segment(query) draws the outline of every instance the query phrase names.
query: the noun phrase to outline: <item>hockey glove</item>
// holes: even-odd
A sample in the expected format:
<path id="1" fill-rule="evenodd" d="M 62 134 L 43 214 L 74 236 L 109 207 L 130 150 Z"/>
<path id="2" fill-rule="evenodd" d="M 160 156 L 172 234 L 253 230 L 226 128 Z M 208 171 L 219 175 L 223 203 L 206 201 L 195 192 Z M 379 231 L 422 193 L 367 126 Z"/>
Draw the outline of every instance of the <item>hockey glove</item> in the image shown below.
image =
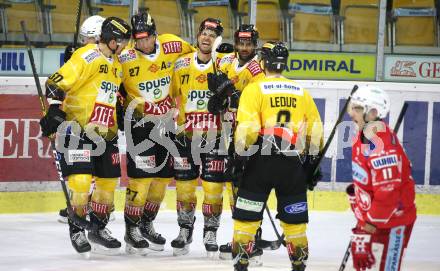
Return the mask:
<path id="1" fill-rule="evenodd" d="M 317 165 L 318 160 L 318 156 L 314 155 L 307 155 L 303 164 L 306 174 L 308 190 L 313 191 L 318 182 L 322 179 L 322 174 L 319 165 Z"/>
<path id="2" fill-rule="evenodd" d="M 217 47 L 216 52 L 221 53 L 225 53 L 223 54 L 230 53 L 234 52 L 234 46 L 232 44 L 228 43 L 223 43 L 221 44 Z"/>
<path id="3" fill-rule="evenodd" d="M 213 114 L 215 115 L 219 114 L 223 112 L 227 109 L 228 105 L 228 100 L 226 96 L 224 98 L 220 97 L 221 96 L 216 94 L 212 96 L 211 96 L 208 101 L 208 111 Z"/>
<path id="4" fill-rule="evenodd" d="M 349 184 L 346 188 L 346 193 L 348 197 L 350 205 L 352 211 L 355 212 L 356 203 L 355 202 L 355 195 L 354 184 Z"/>
<path id="5" fill-rule="evenodd" d="M 213 74 L 215 73 L 208 73 L 207 77 L 208 81 L 208 89 L 214 93 L 215 94 L 217 94 L 221 96 L 229 96 L 233 93 L 234 89 L 232 81 L 228 79 L 227 75 L 223 73 Z"/>
<path id="6" fill-rule="evenodd" d="M 64 63 L 66 63 L 71 57 L 77 48 L 78 47 L 75 47 L 71 44 L 69 44 L 65 49 L 64 56 L 63 61 L 64 59 Z"/>
<path id="7" fill-rule="evenodd" d="M 239 187 L 240 183 L 241 178 L 242 179 L 244 172 L 247 160 L 247 157 L 241 156 L 237 155 L 239 154 L 234 153 L 233 155 L 228 157 L 226 165 L 226 175 L 233 183 L 235 187 Z"/>
<path id="8" fill-rule="evenodd" d="M 57 131 L 58 126 L 66 120 L 66 113 L 60 109 L 58 104 L 52 104 L 54 105 L 50 105 L 48 111 L 45 116 L 41 119 L 40 120 L 40 124 L 43 136 L 48 137 Z"/>
<path id="9" fill-rule="evenodd" d="M 236 91 L 234 91 L 230 97 L 229 100 L 230 100 L 229 104 L 229 108 L 232 110 L 236 111 L 238 109 L 239 101 L 241 93 L 242 92 Z"/>
<path id="10" fill-rule="evenodd" d="M 358 271 L 363 271 L 371 268 L 375 264 L 375 260 L 374 256 L 372 252 L 372 235 L 362 230 L 357 228 L 353 228 L 352 231 L 353 233 L 351 237 L 351 251 L 353 260 L 353 264 L 354 268 Z"/>

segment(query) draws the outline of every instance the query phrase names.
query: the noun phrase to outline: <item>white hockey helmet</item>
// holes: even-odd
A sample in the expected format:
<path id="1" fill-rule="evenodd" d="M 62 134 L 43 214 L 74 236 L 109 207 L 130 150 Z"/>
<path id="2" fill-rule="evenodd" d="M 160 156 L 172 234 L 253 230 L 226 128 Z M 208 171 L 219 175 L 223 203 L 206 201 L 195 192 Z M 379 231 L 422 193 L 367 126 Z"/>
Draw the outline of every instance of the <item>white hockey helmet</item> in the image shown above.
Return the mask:
<path id="1" fill-rule="evenodd" d="M 357 105 L 362 106 L 364 110 L 363 113 L 366 114 L 372 109 L 376 109 L 378 113 L 378 117 L 382 119 L 386 117 L 390 110 L 390 100 L 389 96 L 385 91 L 380 88 L 376 86 L 367 86 L 365 87 L 360 87 L 353 95 L 350 102 Z"/>
<path id="2" fill-rule="evenodd" d="M 102 24 L 104 21 L 106 19 L 98 15 L 94 15 L 86 19 L 82 24 L 80 28 L 80 35 L 87 38 L 94 38 L 98 40 L 101 34 L 101 30 Z"/>

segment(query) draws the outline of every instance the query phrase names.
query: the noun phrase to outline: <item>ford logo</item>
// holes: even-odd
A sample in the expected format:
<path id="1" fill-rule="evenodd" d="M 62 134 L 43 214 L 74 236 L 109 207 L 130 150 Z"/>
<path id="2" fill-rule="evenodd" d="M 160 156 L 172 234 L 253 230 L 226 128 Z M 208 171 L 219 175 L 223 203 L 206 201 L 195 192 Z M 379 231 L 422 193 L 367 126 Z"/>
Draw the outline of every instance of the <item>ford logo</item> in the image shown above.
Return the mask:
<path id="1" fill-rule="evenodd" d="M 308 211 L 307 210 L 307 202 L 300 202 L 298 203 L 292 204 L 285 207 L 284 208 L 285 212 L 291 214 L 296 214 L 304 212 Z"/>

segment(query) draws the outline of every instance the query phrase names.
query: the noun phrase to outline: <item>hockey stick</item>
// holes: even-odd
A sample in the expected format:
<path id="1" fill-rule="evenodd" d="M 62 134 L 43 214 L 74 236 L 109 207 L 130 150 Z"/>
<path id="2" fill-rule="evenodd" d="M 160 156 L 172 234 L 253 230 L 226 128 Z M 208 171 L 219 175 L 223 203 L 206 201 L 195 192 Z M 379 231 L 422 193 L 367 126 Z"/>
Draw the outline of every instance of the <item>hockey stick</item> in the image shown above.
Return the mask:
<path id="1" fill-rule="evenodd" d="M 76 224 L 78 227 L 89 230 L 94 229 L 98 227 L 85 219 L 80 217 L 73 211 L 65 181 L 62 174 L 61 167 L 58 157 L 58 154 L 55 147 L 55 140 L 53 137 L 49 137 L 50 144 L 58 175 L 66 201 L 67 208 L 69 217 L 75 225 Z M 32 70 L 33 75 L 35 82 L 39 98 L 43 117 L 46 113 L 46 107 L 43 94 L 38 75 L 36 70 L 35 63 L 30 42 L 28 38 L 25 24 L 24 20 L 20 22 L 25 41 Z"/>
<path id="2" fill-rule="evenodd" d="M 400 112 L 394 128 L 394 133 L 397 134 L 404 117 L 405 114 L 409 105 L 409 104 L 405 102 Z M 351 242 L 350 240 L 339 268 L 339 271 L 344 271 L 345 268 L 348 261 L 348 259 L 351 253 L 350 251 L 351 247 Z"/>
<path id="3" fill-rule="evenodd" d="M 80 24 L 82 9 L 83 0 L 78 0 L 77 12 L 76 17 L 75 30 L 73 44 L 73 48 L 77 48 L 78 41 L 78 37 L 80 28 Z"/>
<path id="4" fill-rule="evenodd" d="M 337 127 L 342 121 L 342 119 L 347 109 L 349 103 L 353 94 L 357 91 L 358 87 L 357 85 L 354 85 L 352 91 L 351 89 L 350 95 L 347 99 L 345 103 L 343 108 L 339 114 L 338 118 L 328 138 L 326 143 L 323 148 L 318 155 L 317 161 L 314 168 L 310 172 L 307 176 L 312 176 L 318 170 L 319 166 L 329 147 L 333 139 L 336 132 Z M 285 237 L 284 233 L 280 236 L 275 226 L 275 224 L 269 210 L 266 205 L 266 211 L 272 223 L 275 232 L 279 240 L 269 241 L 262 240 L 257 246 L 260 248 L 268 250 L 275 250 L 279 248 L 281 244 L 285 245 L 284 237 Z"/>

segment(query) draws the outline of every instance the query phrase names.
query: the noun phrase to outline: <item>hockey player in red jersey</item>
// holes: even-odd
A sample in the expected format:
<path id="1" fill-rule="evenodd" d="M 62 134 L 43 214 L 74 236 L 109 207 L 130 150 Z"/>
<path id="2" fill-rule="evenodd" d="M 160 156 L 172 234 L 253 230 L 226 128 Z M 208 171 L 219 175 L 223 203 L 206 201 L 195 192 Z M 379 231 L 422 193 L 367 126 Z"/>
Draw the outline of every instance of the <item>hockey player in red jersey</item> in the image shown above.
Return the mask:
<path id="1" fill-rule="evenodd" d="M 352 209 L 357 219 L 357 226 L 352 230 L 351 245 L 351 250 L 354 268 L 358 271 L 363 270 L 398 271 L 401 267 L 402 257 L 407 246 L 416 217 L 415 196 L 415 185 L 411 173 L 411 164 L 396 135 L 383 120 L 388 114 L 390 107 L 390 98 L 382 89 L 375 87 L 360 88 L 353 96 L 348 107 L 348 113 L 359 129 L 352 148 L 352 161 L 353 183 L 346 188 L 349 196 Z"/>

